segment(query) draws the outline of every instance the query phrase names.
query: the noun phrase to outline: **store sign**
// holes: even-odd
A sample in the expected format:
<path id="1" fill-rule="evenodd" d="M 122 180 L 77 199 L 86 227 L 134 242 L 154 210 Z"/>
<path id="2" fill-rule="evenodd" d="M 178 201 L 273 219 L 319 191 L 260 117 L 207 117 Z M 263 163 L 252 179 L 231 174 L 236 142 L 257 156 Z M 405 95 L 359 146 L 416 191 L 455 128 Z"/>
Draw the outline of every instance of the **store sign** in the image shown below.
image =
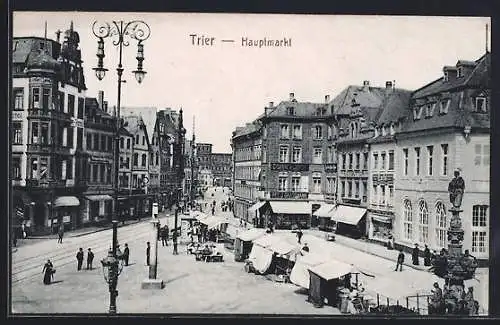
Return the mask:
<path id="1" fill-rule="evenodd" d="M 84 126 L 84 121 L 80 119 L 72 118 L 72 121 L 71 126 L 74 127 L 83 128 Z"/>
<path id="2" fill-rule="evenodd" d="M 309 171 L 309 164 L 281 163 L 271 163 L 271 170 L 274 171 L 287 171 L 296 172 Z"/>
<path id="3" fill-rule="evenodd" d="M 23 119 L 22 112 L 17 111 L 13 111 L 12 114 L 12 120 L 15 121 L 21 120 Z"/>
<path id="4" fill-rule="evenodd" d="M 67 215 L 63 216 L 63 221 L 64 223 L 68 223 L 71 222 L 71 216 Z"/>

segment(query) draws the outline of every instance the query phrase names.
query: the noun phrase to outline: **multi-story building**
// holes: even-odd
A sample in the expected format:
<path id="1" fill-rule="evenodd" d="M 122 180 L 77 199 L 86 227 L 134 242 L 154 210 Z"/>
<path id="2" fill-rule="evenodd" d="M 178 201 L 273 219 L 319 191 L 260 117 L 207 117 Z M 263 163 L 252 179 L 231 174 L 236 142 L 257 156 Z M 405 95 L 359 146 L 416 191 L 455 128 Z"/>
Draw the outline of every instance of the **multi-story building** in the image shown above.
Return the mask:
<path id="1" fill-rule="evenodd" d="M 490 53 L 475 61 L 458 61 L 455 66 L 444 66 L 443 76 L 413 92 L 405 123 L 400 132 L 396 133 L 397 153 L 396 173 L 398 181 L 395 190 L 395 211 L 399 215 L 394 225 L 394 234 L 397 243 L 411 247 L 414 243 L 427 244 L 429 248 L 438 250 L 447 246 L 446 231 L 449 225 L 451 215 L 448 211 L 451 206 L 448 193 L 448 185 L 454 175 L 454 171 L 458 169 L 465 182 L 465 191 L 461 207 L 462 225 L 465 231 L 463 245 L 477 258 L 488 259 L 490 207 L 489 201 L 491 81 Z"/>
<path id="2" fill-rule="evenodd" d="M 374 137 L 367 141 L 370 147 L 370 156 L 368 184 L 369 193 L 368 198 L 368 211 L 367 216 L 368 238 L 372 240 L 379 241 L 385 243 L 393 236 L 393 223 L 395 219 L 399 214 L 395 209 L 395 185 L 397 184 L 396 169 L 396 161 L 398 161 L 398 153 L 396 149 L 395 134 L 401 130 L 402 123 L 407 114 L 411 91 L 402 91 L 392 92 L 391 95 L 386 97 L 382 105 L 380 114 L 377 118 L 374 124 Z"/>
<path id="3" fill-rule="evenodd" d="M 339 137 L 336 142 L 339 160 L 338 185 L 338 205 L 333 217 L 337 224 L 337 232 L 350 234 L 356 236 L 366 236 L 368 232 L 366 214 L 369 202 L 370 190 L 368 186 L 370 161 L 370 146 L 369 141 L 375 134 L 375 124 L 383 111 L 384 103 L 388 102 L 390 97 L 404 96 L 408 91 L 395 88 L 393 81 L 386 81 L 386 87 L 371 87 L 368 81 L 364 81 L 362 86 L 350 85 L 332 101 L 339 124 Z M 383 151 L 380 158 L 380 165 L 388 166 L 389 156 Z M 378 152 L 373 159 L 374 168 L 378 171 Z M 374 184 L 378 186 L 378 181 Z"/>
<path id="4" fill-rule="evenodd" d="M 174 201 L 174 194 L 176 189 L 175 180 L 175 171 L 173 162 L 174 148 L 174 144 L 178 136 L 177 125 L 177 113 L 169 108 L 157 112 L 157 122 L 159 140 L 160 156 L 160 189 L 161 197 L 159 205 L 161 209 L 171 207 Z"/>
<path id="5" fill-rule="evenodd" d="M 114 139 L 116 131 L 116 119 L 107 112 L 107 102 L 104 101 L 104 93 L 100 90 L 98 99 L 90 97 L 85 98 L 85 151 L 88 155 L 87 160 L 87 175 L 88 187 L 83 194 L 84 199 L 81 203 L 83 223 L 103 223 L 112 220 L 113 210 L 113 196 L 114 190 L 113 186 L 114 178 Z"/>
<path id="6" fill-rule="evenodd" d="M 260 122 L 255 121 L 251 123 L 247 123 L 245 127 L 237 127 L 233 133 L 231 141 L 233 165 L 233 197 L 234 207 L 233 212 L 234 216 L 248 222 L 254 222 L 255 219 L 260 217 L 258 208 L 262 206 L 259 202 L 259 193 L 261 193 L 261 174 L 262 138 Z"/>
<path id="7" fill-rule="evenodd" d="M 213 186 L 220 186 L 227 187 L 231 188 L 232 174 L 232 153 L 212 153 L 210 157 L 211 163 L 211 168 L 213 179 Z"/>
<path id="8" fill-rule="evenodd" d="M 86 163 L 83 154 L 84 102 L 86 89 L 79 46 L 79 34 L 71 27 L 65 31 L 62 45 L 58 41 L 35 37 L 21 37 L 12 39 L 12 72 L 13 100 L 11 104 L 12 118 L 11 130 L 12 142 L 11 152 L 14 217 L 13 225 L 25 224 L 28 230 L 39 232 L 47 231 L 55 224 L 63 223 L 72 228 L 78 226 L 81 220 L 80 209 L 80 196 L 85 188 Z"/>
<path id="9" fill-rule="evenodd" d="M 132 171 L 133 147 L 134 137 L 125 127 L 121 126 L 119 133 L 120 138 L 119 151 L 120 156 L 119 161 L 119 172 L 118 179 L 119 177 L 118 196 L 118 212 L 121 220 L 135 217 L 131 215 L 129 196 L 133 194 L 131 193 L 132 187 Z"/>
<path id="10" fill-rule="evenodd" d="M 198 164 L 199 180 L 201 185 L 208 186 L 213 186 L 213 176 L 211 166 L 212 144 L 204 143 L 196 143 L 196 148 Z"/>
<path id="11" fill-rule="evenodd" d="M 129 198 L 131 206 L 131 215 L 136 216 L 140 218 L 148 215 L 151 210 L 152 200 L 147 191 L 149 180 L 149 171 L 150 145 L 146 127 L 141 117 L 139 116 L 128 115 L 124 117 L 124 127 L 132 134 L 134 139 L 133 143 L 132 164 L 132 194 Z"/>

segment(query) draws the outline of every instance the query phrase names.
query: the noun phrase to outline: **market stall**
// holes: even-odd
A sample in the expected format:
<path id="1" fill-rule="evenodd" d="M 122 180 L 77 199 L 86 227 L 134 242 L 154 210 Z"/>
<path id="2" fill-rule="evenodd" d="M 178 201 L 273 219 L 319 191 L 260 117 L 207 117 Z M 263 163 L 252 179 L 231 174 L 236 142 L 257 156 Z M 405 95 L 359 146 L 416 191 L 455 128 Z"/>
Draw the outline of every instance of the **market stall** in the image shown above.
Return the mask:
<path id="1" fill-rule="evenodd" d="M 309 253 L 304 254 L 306 255 L 298 255 L 291 273 L 290 277 L 290 281 L 295 284 L 306 289 L 309 289 L 309 284 L 310 280 L 309 269 L 310 268 L 328 261 L 329 257 L 324 255 Z"/>
<path id="2" fill-rule="evenodd" d="M 254 244 L 251 251 L 248 259 L 248 263 L 245 266 L 246 271 L 249 272 L 253 271 L 257 274 L 265 274 L 268 270 L 271 265 L 273 256 L 273 252 L 270 250 L 258 245 Z"/>
<path id="3" fill-rule="evenodd" d="M 235 261 L 244 261 L 248 256 L 252 249 L 253 244 L 252 241 L 260 237 L 265 235 L 266 232 L 265 229 L 257 228 L 251 228 L 251 229 L 238 233 L 235 238 L 234 247 Z"/>
<path id="4" fill-rule="evenodd" d="M 316 306 L 323 306 L 326 300 L 329 305 L 335 305 L 338 299 L 337 296 L 337 290 L 341 285 L 340 277 L 352 272 L 354 268 L 350 265 L 336 260 L 329 260 L 329 261 L 309 268 L 309 301 L 313 303 Z"/>

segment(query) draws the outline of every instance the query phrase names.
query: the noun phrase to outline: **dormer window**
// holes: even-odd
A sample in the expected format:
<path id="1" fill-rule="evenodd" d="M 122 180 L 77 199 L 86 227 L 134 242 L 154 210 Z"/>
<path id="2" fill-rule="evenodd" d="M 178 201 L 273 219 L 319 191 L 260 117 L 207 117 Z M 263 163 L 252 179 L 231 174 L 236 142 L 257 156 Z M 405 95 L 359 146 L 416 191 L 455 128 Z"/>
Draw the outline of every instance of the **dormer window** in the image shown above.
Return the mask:
<path id="1" fill-rule="evenodd" d="M 414 108 L 414 120 L 418 120 L 422 118 L 421 117 L 423 110 L 424 107 L 423 106 L 419 106 Z"/>
<path id="2" fill-rule="evenodd" d="M 295 116 L 295 112 L 294 107 L 287 107 L 287 115 L 293 116 L 294 114 Z"/>
<path id="3" fill-rule="evenodd" d="M 381 127 L 381 132 L 382 136 L 385 136 L 386 134 L 386 127 L 384 126 Z"/>
<path id="4" fill-rule="evenodd" d="M 391 123 L 390 126 L 390 130 L 389 133 L 390 131 L 390 135 L 394 135 L 395 133 L 394 124 Z"/>
<path id="5" fill-rule="evenodd" d="M 445 71 L 444 74 L 444 80 L 446 83 L 449 79 L 449 76 L 448 71 Z"/>
<path id="6" fill-rule="evenodd" d="M 433 115 L 434 110 L 436 105 L 436 103 L 431 103 L 426 105 L 426 117 L 432 117 Z"/>
<path id="7" fill-rule="evenodd" d="M 462 67 L 458 67 L 457 72 L 457 78 L 459 78 L 463 76 L 463 69 Z"/>
<path id="8" fill-rule="evenodd" d="M 450 99 L 444 99 L 440 101 L 440 111 L 439 109 L 440 114 L 447 114 L 448 112 L 449 105 L 450 103 Z"/>
<path id="9" fill-rule="evenodd" d="M 475 108 L 476 112 L 486 112 L 486 98 L 481 96 L 475 98 Z"/>
<path id="10" fill-rule="evenodd" d="M 374 137 L 378 137 L 379 135 L 379 133 L 378 128 L 374 128 Z"/>

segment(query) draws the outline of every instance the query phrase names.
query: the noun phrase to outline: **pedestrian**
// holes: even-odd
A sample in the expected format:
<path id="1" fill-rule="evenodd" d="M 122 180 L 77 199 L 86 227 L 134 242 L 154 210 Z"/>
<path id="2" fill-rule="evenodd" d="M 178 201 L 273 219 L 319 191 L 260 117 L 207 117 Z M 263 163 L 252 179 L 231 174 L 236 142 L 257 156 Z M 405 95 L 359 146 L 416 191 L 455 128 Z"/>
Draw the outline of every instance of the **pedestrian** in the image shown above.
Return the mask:
<path id="1" fill-rule="evenodd" d="M 468 291 L 465 295 L 464 300 L 465 306 L 468 311 L 468 315 L 470 316 L 477 315 L 478 313 L 477 307 L 474 299 L 473 292 L 473 287 L 468 287 Z"/>
<path id="2" fill-rule="evenodd" d="M 129 264 L 129 255 L 130 253 L 129 248 L 127 243 L 125 243 L 125 246 L 123 254 L 123 258 L 124 260 L 125 266 L 128 266 Z"/>
<path id="3" fill-rule="evenodd" d="M 306 243 L 304 243 L 304 246 L 302 248 L 303 251 L 308 252 L 310 251 L 309 248 L 308 244 Z"/>
<path id="4" fill-rule="evenodd" d="M 400 248 L 399 253 L 397 259 L 397 263 L 395 271 L 397 271 L 399 266 L 399 271 L 402 271 L 402 266 L 404 262 L 405 254 L 404 256 L 403 250 L 404 249 Z"/>
<path id="5" fill-rule="evenodd" d="M 436 281 L 433 285 L 433 289 L 431 290 L 432 294 L 431 299 L 431 303 L 429 307 L 431 307 L 429 310 L 429 314 L 441 314 L 442 312 L 443 306 L 444 304 L 443 293 L 437 282 Z"/>
<path id="6" fill-rule="evenodd" d="M 94 257 L 94 253 L 91 250 L 91 248 L 88 248 L 87 259 L 87 270 L 91 270 L 93 269 L 93 265 L 92 265 Z"/>
<path id="7" fill-rule="evenodd" d="M 298 228 L 297 235 L 299 245 L 301 243 L 301 239 L 303 235 L 302 231 L 299 229 Z"/>
<path id="8" fill-rule="evenodd" d="M 48 259 L 44 266 L 42 273 L 44 273 L 43 283 L 46 285 L 50 284 L 53 277 L 53 275 L 55 272 L 55 270 L 52 263 L 51 263 L 50 259 Z"/>
<path id="9" fill-rule="evenodd" d="M 64 225 L 62 222 L 60 226 L 59 225 L 58 236 L 58 243 L 61 243 L 62 245 L 62 242 L 64 234 Z"/>
<path id="10" fill-rule="evenodd" d="M 412 251 L 412 264 L 415 265 L 419 265 L 419 250 L 418 245 L 416 242 L 415 246 Z"/>
<path id="11" fill-rule="evenodd" d="M 174 229 L 172 236 L 173 244 L 173 254 L 176 255 L 178 254 L 177 245 L 177 237 L 178 237 L 177 233 L 177 229 Z"/>
<path id="12" fill-rule="evenodd" d="M 211 212 L 213 216 L 215 213 L 215 206 L 213 206 Z"/>
<path id="13" fill-rule="evenodd" d="M 79 249 L 76 255 L 77 263 L 77 271 L 79 271 L 81 270 L 84 258 L 84 253 L 82 248 L 79 248 Z"/>
<path id="14" fill-rule="evenodd" d="M 151 246 L 150 248 L 150 243 L 148 240 L 147 244 L 146 253 L 146 265 L 149 266 L 150 264 L 150 252 Z"/>
<path id="15" fill-rule="evenodd" d="M 169 230 L 167 225 L 165 225 L 161 231 L 162 246 L 168 246 L 168 232 Z"/>
<path id="16" fill-rule="evenodd" d="M 425 244 L 424 255 L 424 266 L 431 266 L 431 254 L 430 250 L 427 245 L 428 244 Z"/>

